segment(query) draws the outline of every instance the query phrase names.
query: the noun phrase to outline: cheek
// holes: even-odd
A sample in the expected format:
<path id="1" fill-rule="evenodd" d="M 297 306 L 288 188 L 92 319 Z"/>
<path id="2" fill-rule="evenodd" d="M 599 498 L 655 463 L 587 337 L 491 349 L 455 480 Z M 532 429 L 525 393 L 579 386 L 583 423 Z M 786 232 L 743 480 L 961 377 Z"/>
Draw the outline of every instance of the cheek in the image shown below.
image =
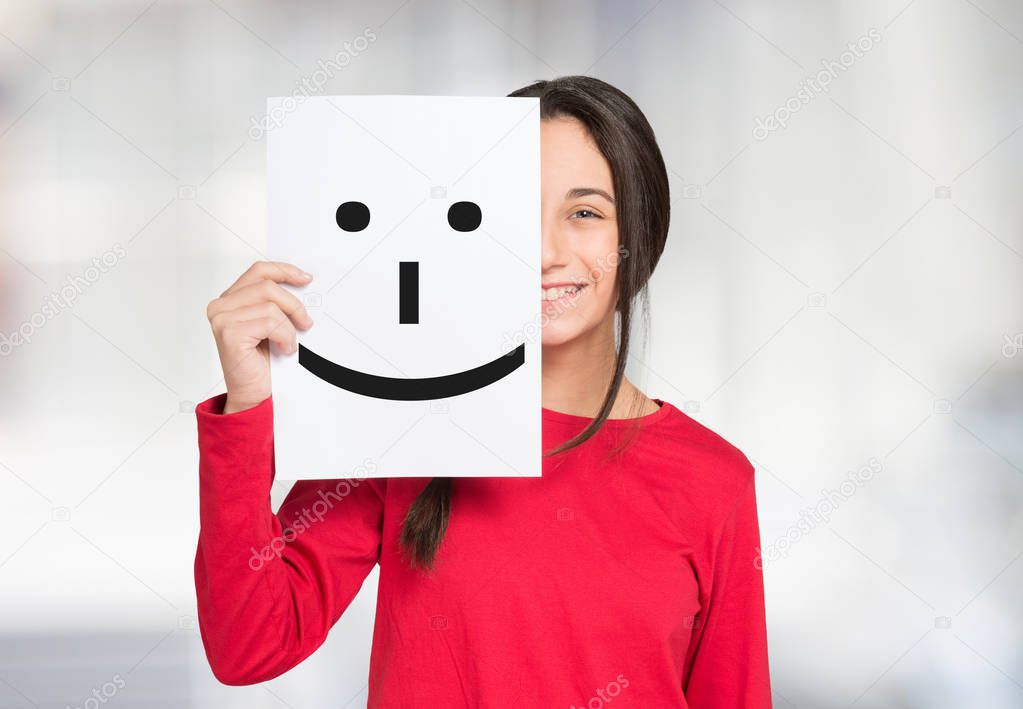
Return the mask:
<path id="1" fill-rule="evenodd" d="M 599 271 L 599 276 L 596 270 L 591 275 L 599 279 L 595 284 L 595 296 L 594 304 L 605 314 L 615 309 L 617 299 L 616 295 L 617 271 L 612 260 L 611 264 L 605 263 Z"/>
<path id="2" fill-rule="evenodd" d="M 617 230 L 608 230 L 609 233 L 604 234 L 599 238 L 591 241 L 585 253 L 584 260 L 587 270 L 587 278 L 593 283 L 594 293 L 600 301 L 612 300 L 617 276 L 617 272 L 620 261 Z"/>

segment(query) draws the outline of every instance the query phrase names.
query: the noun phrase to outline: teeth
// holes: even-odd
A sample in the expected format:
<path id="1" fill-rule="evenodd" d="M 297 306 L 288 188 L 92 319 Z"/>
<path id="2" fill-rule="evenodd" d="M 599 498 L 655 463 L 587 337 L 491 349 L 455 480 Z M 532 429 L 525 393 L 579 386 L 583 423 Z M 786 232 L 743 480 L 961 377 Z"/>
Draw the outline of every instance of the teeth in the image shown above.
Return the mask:
<path id="1" fill-rule="evenodd" d="M 564 286 L 560 287 L 554 287 L 543 290 L 541 299 L 551 301 L 556 300 L 567 294 L 574 293 L 580 290 L 582 286 Z"/>

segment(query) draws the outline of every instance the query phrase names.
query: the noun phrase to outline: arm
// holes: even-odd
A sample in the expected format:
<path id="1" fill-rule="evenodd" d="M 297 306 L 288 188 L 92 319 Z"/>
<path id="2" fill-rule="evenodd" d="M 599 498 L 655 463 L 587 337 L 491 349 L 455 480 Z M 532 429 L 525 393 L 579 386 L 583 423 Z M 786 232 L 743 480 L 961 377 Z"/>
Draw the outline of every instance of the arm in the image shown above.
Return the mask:
<path id="1" fill-rule="evenodd" d="M 228 685 L 254 684 L 274 678 L 300 663 L 323 643 L 328 632 L 354 598 L 379 556 L 385 480 L 305 480 L 296 482 L 275 516 L 271 510 L 270 489 L 274 477 L 272 399 L 268 398 L 253 408 L 223 415 L 224 394 L 197 405 L 199 456 L 200 530 L 194 568 L 200 632 L 210 666 L 217 679 Z"/>
<path id="2" fill-rule="evenodd" d="M 769 709 L 771 705 L 766 625 L 762 571 L 757 561 L 760 543 L 753 468 L 746 460 L 742 485 L 736 495 L 725 501 L 725 521 L 708 548 L 709 572 L 708 588 L 701 592 L 702 608 L 691 641 L 686 663 L 690 670 L 687 681 L 683 689 L 691 709 Z"/>

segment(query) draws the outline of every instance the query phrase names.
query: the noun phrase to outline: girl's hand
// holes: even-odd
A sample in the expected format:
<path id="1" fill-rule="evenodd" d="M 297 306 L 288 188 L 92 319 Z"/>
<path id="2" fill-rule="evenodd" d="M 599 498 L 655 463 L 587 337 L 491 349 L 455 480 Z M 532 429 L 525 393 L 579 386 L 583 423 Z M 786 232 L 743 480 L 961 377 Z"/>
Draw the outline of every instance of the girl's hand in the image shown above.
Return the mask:
<path id="1" fill-rule="evenodd" d="M 254 407 L 270 396 L 269 342 L 274 342 L 285 354 L 297 350 L 297 329 L 306 330 L 314 324 L 302 301 L 278 284 L 283 283 L 299 286 L 307 285 L 313 277 L 294 265 L 281 262 L 260 261 L 255 263 L 240 276 L 236 282 L 208 305 L 207 313 L 217 346 L 227 391 L 225 414 Z"/>

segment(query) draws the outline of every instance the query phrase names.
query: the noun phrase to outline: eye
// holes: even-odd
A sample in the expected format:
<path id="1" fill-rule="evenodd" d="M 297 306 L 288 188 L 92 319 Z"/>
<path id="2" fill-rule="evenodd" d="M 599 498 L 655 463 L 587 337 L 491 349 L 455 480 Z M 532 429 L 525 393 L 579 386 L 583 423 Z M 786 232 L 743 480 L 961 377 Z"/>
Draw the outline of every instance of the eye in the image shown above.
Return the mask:
<path id="1" fill-rule="evenodd" d="M 587 209 L 579 209 L 572 214 L 572 218 L 603 218 L 595 212 L 591 210 Z M 583 216 L 576 216 L 581 215 Z"/>
<path id="2" fill-rule="evenodd" d="M 370 219 L 370 212 L 368 207 L 364 203 L 355 201 L 350 201 L 341 204 L 336 211 L 336 222 L 341 229 L 347 232 L 356 232 L 364 230 L 368 226 Z"/>
<path id="3" fill-rule="evenodd" d="M 461 232 L 472 232 L 480 226 L 482 219 L 482 214 L 479 206 L 473 202 L 461 201 L 451 205 L 448 211 L 447 217 L 449 225 L 455 230 Z"/>

